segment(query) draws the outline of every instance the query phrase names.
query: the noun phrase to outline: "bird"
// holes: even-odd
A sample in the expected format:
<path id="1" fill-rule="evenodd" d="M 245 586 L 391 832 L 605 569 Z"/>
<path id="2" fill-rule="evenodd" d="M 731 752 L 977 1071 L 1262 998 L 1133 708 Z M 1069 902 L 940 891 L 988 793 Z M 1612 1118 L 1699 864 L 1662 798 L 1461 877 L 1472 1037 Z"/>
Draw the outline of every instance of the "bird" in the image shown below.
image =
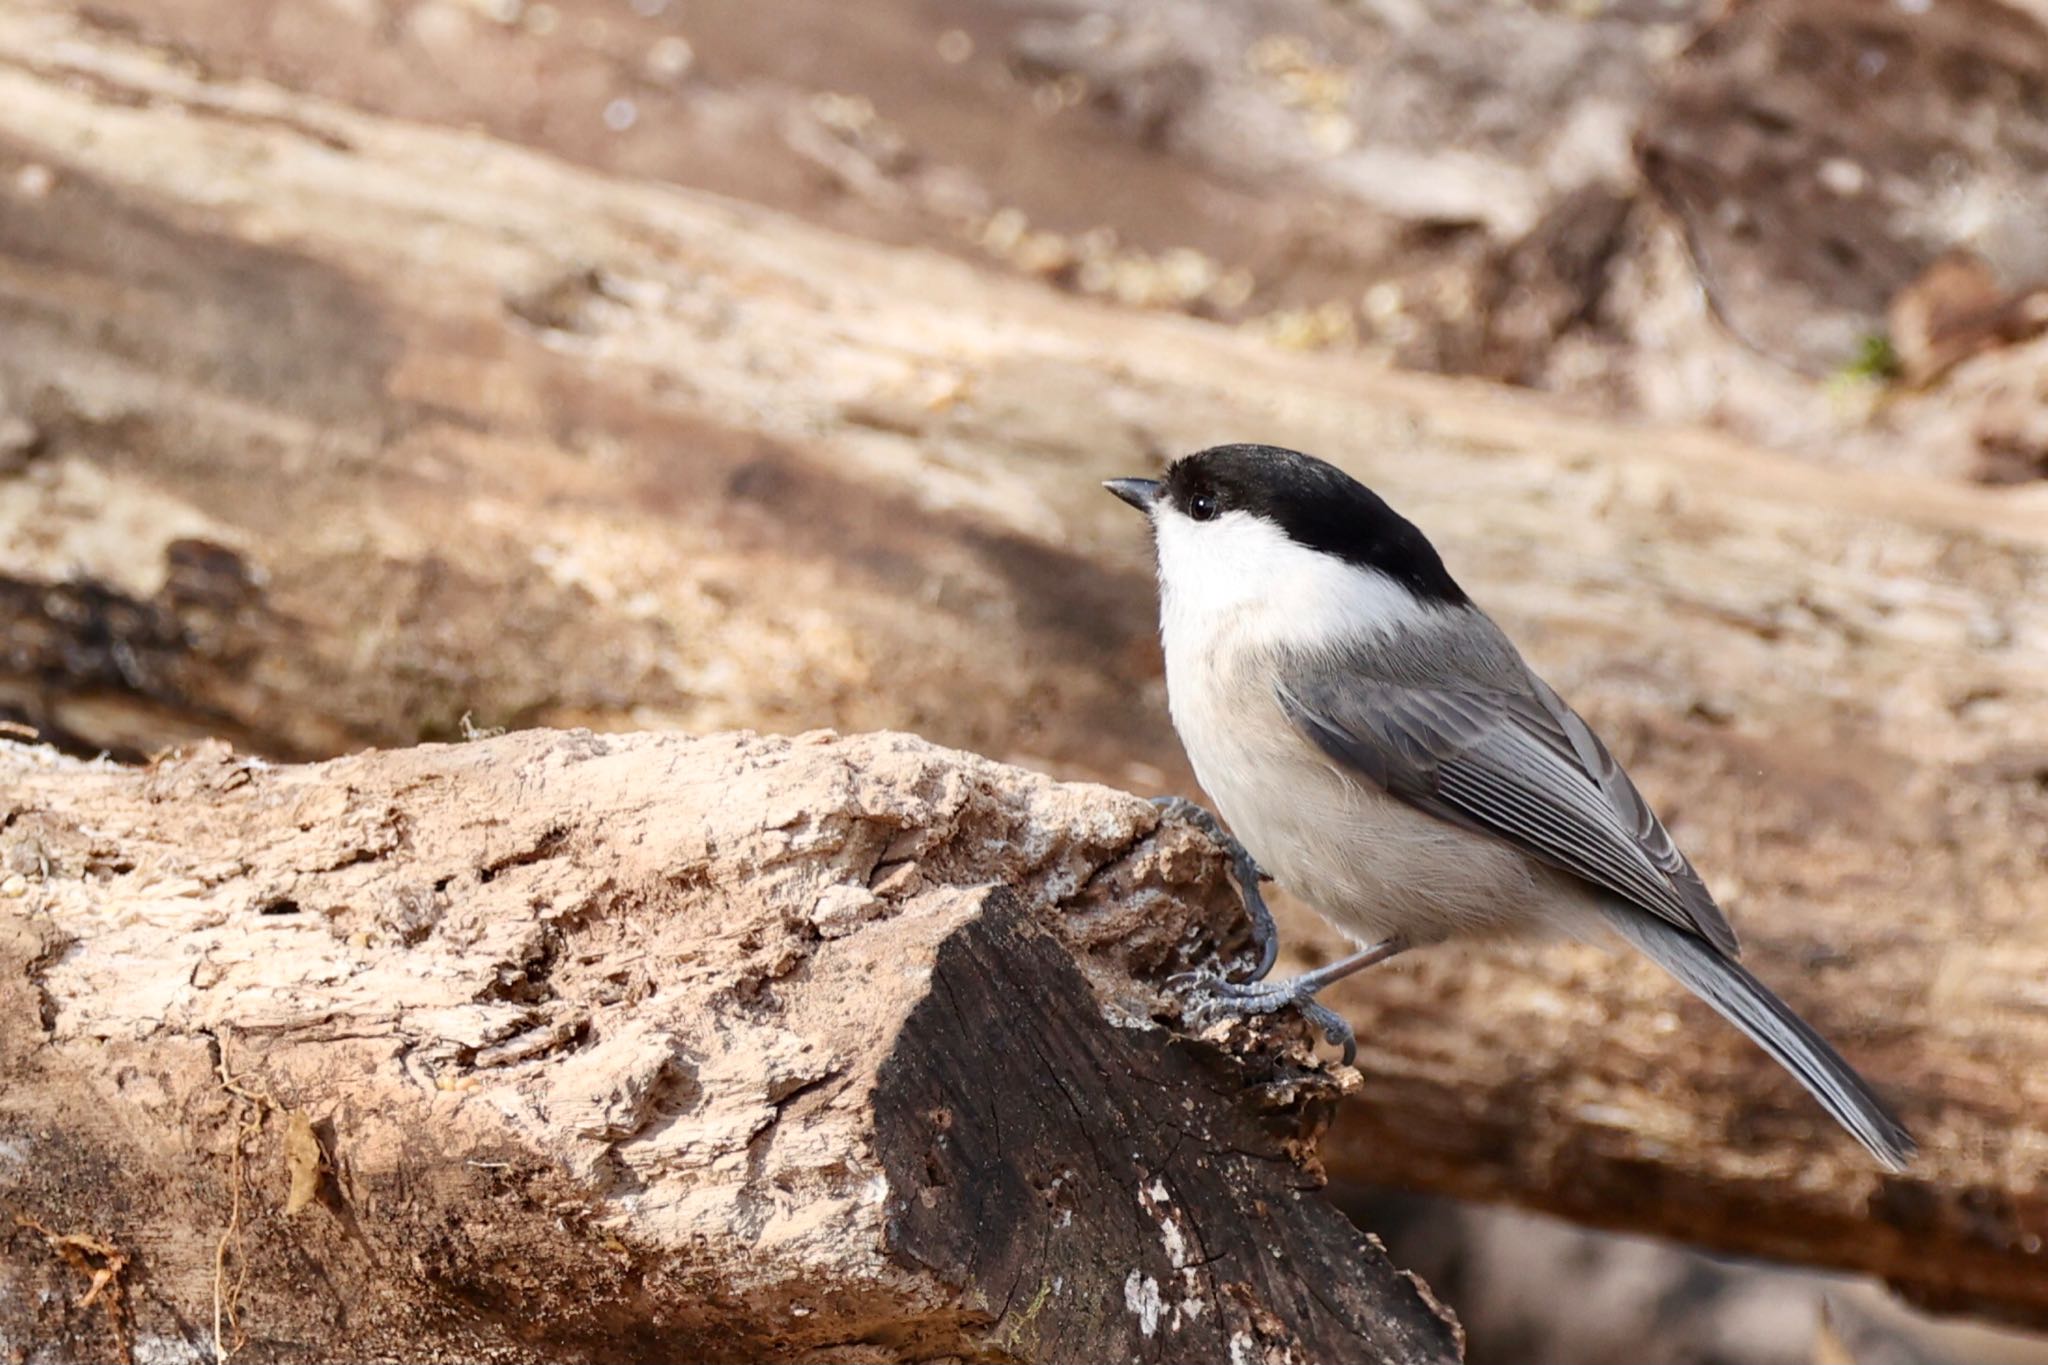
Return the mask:
<path id="1" fill-rule="evenodd" d="M 1886 1169 L 1903 1170 L 1916 1149 L 1908 1130 L 1842 1056 L 1739 962 L 1738 938 L 1707 886 L 1607 747 L 1458 584 L 1421 530 L 1332 463 L 1268 444 L 1213 446 L 1173 461 L 1160 478 L 1113 478 L 1103 486 L 1149 519 L 1156 563 L 1169 712 L 1197 778 L 1230 829 L 1185 797 L 1159 798 L 1166 814 L 1199 824 L 1228 854 L 1251 921 L 1257 964 L 1246 980 L 1203 977 L 1209 1009 L 1244 1016 L 1296 1007 L 1353 1061 L 1353 1030 L 1315 996 L 1329 984 L 1405 951 L 1462 939 L 1619 935 L 1773 1056 Z M 1278 939 L 1258 884 L 1272 878 L 1359 944 L 1358 952 L 1285 981 L 1267 982 Z"/>

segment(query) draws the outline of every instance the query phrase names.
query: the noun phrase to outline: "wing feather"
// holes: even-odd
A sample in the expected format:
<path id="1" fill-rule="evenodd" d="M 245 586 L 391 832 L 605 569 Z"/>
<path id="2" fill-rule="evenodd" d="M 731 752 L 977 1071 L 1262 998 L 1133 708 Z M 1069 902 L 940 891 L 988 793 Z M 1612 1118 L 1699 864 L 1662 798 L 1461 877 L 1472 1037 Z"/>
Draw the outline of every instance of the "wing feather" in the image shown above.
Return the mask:
<path id="1" fill-rule="evenodd" d="M 1731 958 L 1739 952 L 1736 936 L 1699 877 L 1620 766 L 1581 718 L 1526 668 L 1513 685 L 1448 688 L 1377 676 L 1353 661 L 1287 670 L 1294 682 L 1280 690 L 1280 703 L 1298 728 L 1334 762 L 1432 815 L 1501 839 L 1704 939 Z"/>

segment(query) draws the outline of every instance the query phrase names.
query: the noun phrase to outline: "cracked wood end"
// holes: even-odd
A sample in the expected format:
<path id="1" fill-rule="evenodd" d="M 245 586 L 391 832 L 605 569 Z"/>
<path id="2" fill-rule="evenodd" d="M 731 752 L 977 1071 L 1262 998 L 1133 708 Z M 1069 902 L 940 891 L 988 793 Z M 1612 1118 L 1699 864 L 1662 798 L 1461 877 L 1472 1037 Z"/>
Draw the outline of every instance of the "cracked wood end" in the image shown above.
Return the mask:
<path id="1" fill-rule="evenodd" d="M 0 846 L 16 894 L 0 902 L 0 1185 L 10 1210 L 138 1252 L 148 1291 L 128 1294 L 136 1349 L 209 1354 L 218 1244 L 227 1233 L 225 1339 L 268 1361 L 401 1352 L 409 1359 L 1454 1359 L 1459 1341 L 1446 1313 L 1322 1198 L 1312 1150 L 1337 1088 L 1272 1038 L 1239 1057 L 1152 1024 L 1158 978 L 1241 928 L 1215 852 L 1133 796 L 1051 780 L 904 737 L 607 736 L 531 731 L 470 744 L 368 754 L 311 767 L 272 767 L 215 744 L 133 771 L 0 745 L 0 781 L 14 796 Z M 47 1291 L 70 1273 L 14 1227 L 0 1228 L 0 1346 L 106 1353 L 108 1319 Z M 293 1116 L 319 1133 L 321 1196 L 288 1219 Z"/>

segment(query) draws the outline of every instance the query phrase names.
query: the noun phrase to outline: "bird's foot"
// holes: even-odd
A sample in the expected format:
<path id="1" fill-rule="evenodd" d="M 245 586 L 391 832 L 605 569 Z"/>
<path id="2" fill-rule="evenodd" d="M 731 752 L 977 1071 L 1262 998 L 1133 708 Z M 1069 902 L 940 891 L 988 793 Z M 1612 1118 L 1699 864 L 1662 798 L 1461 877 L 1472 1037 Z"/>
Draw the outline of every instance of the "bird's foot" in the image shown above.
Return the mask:
<path id="1" fill-rule="evenodd" d="M 1191 1002 L 1193 1015 L 1201 1021 L 1218 1016 L 1246 1016 L 1272 1013 L 1292 1005 L 1334 1045 L 1343 1046 L 1345 1065 L 1353 1064 L 1356 1056 L 1355 1034 L 1346 1021 L 1314 998 L 1318 992 L 1334 982 L 1401 953 L 1409 945 L 1398 936 L 1370 946 L 1337 961 L 1278 983 L 1225 981 L 1211 973 L 1189 973 L 1170 979 L 1169 985 L 1191 993 L 1199 989 L 1201 997 Z"/>
<path id="2" fill-rule="evenodd" d="M 1164 819 L 1178 819 L 1197 827 L 1229 857 L 1234 880 L 1251 926 L 1252 945 L 1258 961 L 1244 983 L 1262 982 L 1277 959 L 1278 939 L 1273 917 L 1261 894 L 1259 883 L 1269 878 L 1242 843 L 1224 829 L 1214 815 L 1196 803 L 1180 796 L 1165 796 L 1152 799 Z"/>
<path id="3" fill-rule="evenodd" d="M 1333 1045 L 1342 1046 L 1344 1065 L 1352 1065 L 1356 1056 L 1356 1036 L 1348 1023 L 1334 1011 L 1315 1000 L 1314 995 L 1327 981 L 1314 971 L 1277 983 L 1229 981 L 1207 971 L 1174 976 L 1168 983 L 1190 995 L 1190 1011 L 1199 1024 L 1221 1017 L 1250 1017 L 1278 1012 L 1292 1006 Z"/>

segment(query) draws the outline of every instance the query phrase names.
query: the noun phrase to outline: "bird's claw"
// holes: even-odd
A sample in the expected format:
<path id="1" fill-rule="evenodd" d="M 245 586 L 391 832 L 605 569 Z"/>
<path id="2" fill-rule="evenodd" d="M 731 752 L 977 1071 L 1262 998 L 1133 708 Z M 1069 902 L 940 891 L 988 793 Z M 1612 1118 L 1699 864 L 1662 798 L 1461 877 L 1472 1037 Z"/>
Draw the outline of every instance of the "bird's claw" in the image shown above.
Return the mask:
<path id="1" fill-rule="evenodd" d="M 1199 994 L 1213 998 L 1239 999 L 1260 993 L 1266 988 L 1254 979 L 1234 980 L 1213 969 L 1201 968 L 1176 974 L 1167 978 L 1165 985 L 1169 991 L 1182 995 L 1194 995 Z"/>
<path id="2" fill-rule="evenodd" d="M 1251 1017 L 1278 1012 L 1292 1005 L 1331 1045 L 1342 1046 L 1344 1065 L 1354 1064 L 1357 1050 L 1354 1031 L 1339 1014 L 1315 1000 L 1310 983 L 1297 980 L 1268 985 L 1255 981 L 1229 981 L 1208 970 L 1178 974 L 1168 980 L 1169 987 L 1196 998 L 1191 1001 L 1191 1013 L 1201 1023 L 1217 1017 Z"/>
<path id="3" fill-rule="evenodd" d="M 1163 819 L 1180 819 L 1198 828 L 1227 855 L 1250 924 L 1252 944 L 1258 960 L 1247 981 L 1259 982 L 1270 972 L 1277 959 L 1278 946 L 1277 927 L 1259 888 L 1261 880 L 1271 880 L 1243 844 L 1225 830 L 1213 814 L 1194 802 L 1179 796 L 1153 797 L 1152 804 L 1160 810 Z"/>
<path id="4" fill-rule="evenodd" d="M 1316 983 L 1300 979 L 1278 984 L 1263 984 L 1278 956 L 1278 932 L 1258 885 L 1269 878 L 1243 844 L 1227 832 L 1212 813 L 1182 796 L 1165 796 L 1152 799 L 1164 819 L 1180 819 L 1198 828 L 1227 855 L 1251 926 L 1253 946 L 1259 958 L 1253 971 L 1241 980 L 1230 980 L 1209 969 L 1183 973 L 1169 979 L 1170 989 L 1201 997 L 1193 1002 L 1193 1014 L 1204 1021 L 1217 1015 L 1252 1016 L 1276 1012 L 1292 1004 L 1333 1045 L 1343 1046 L 1346 1066 L 1355 1061 L 1356 1045 L 1352 1028 L 1338 1015 L 1312 998 Z"/>
<path id="5" fill-rule="evenodd" d="M 1320 1028 L 1326 1041 L 1332 1045 L 1339 1046 L 1343 1049 L 1342 1065 L 1353 1066 L 1357 1055 L 1357 1045 L 1354 1031 L 1347 1021 L 1327 1006 L 1309 998 L 1295 1002 L 1304 1017 L 1312 1026 Z"/>
<path id="6" fill-rule="evenodd" d="M 1150 798 L 1150 803 L 1161 812 L 1162 818 L 1182 820 L 1197 827 L 1228 854 L 1234 863 L 1241 862 L 1247 864 L 1255 877 L 1260 880 L 1271 880 L 1270 874 L 1261 869 L 1243 845 L 1221 825 L 1220 821 L 1208 810 L 1190 799 L 1177 795 L 1164 795 Z"/>
<path id="7" fill-rule="evenodd" d="M 1266 998 L 1269 989 L 1256 980 L 1234 980 L 1212 973 L 1206 974 L 1190 973 L 1181 979 L 1200 978 L 1199 981 L 1190 981 L 1190 985 L 1199 985 L 1208 992 L 1211 997 L 1235 1001 Z"/>

